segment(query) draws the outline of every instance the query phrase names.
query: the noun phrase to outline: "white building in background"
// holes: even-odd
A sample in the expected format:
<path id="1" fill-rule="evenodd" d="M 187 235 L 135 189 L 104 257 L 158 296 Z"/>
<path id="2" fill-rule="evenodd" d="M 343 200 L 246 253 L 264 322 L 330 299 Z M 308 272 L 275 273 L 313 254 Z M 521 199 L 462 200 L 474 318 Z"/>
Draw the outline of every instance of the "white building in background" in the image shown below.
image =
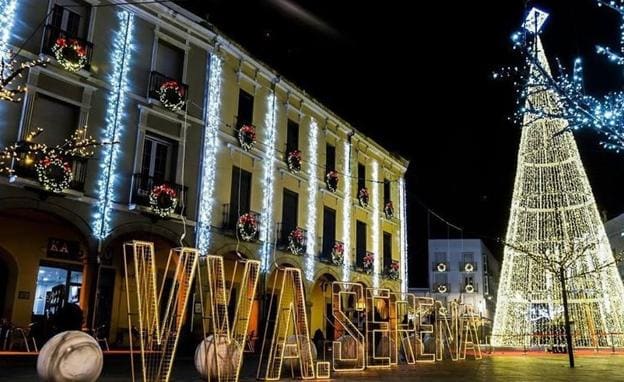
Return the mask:
<path id="1" fill-rule="evenodd" d="M 456 300 L 474 306 L 475 310 L 480 313 L 481 317 L 490 322 L 494 319 L 495 303 L 497 292 L 497 285 L 500 268 L 499 262 L 495 259 L 490 251 L 480 239 L 435 239 L 429 241 L 428 246 L 429 280 L 431 295 L 434 299 L 444 302 Z"/>
<path id="2" fill-rule="evenodd" d="M 605 222 L 604 226 L 611 248 L 615 254 L 623 253 L 624 249 L 624 213 L 612 219 Z M 617 265 L 621 278 L 624 274 L 624 262 L 620 262 Z"/>

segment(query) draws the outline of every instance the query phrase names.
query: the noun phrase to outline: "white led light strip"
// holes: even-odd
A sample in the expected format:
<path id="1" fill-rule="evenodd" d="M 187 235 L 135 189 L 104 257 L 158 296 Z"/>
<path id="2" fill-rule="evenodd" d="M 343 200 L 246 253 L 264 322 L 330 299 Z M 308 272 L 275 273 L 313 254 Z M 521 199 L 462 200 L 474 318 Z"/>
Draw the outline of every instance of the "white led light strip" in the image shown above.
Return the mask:
<path id="1" fill-rule="evenodd" d="M 7 58 L 8 45 L 13 29 L 16 11 L 17 4 L 17 0 L 0 0 L 0 46 L 0 56 L 3 58 Z"/>
<path id="2" fill-rule="evenodd" d="M 271 92 L 267 97 L 267 101 L 265 118 L 266 140 L 266 152 L 263 169 L 263 181 L 262 183 L 263 191 L 262 212 L 260 226 L 264 242 L 261 248 L 261 269 L 266 273 L 271 265 L 270 259 L 272 250 L 273 216 L 274 186 L 275 155 L 276 135 L 276 112 L 277 114 L 276 105 L 277 105 L 275 93 Z"/>
<path id="3" fill-rule="evenodd" d="M 197 245 L 202 255 L 207 255 L 210 246 L 211 224 L 214 208 L 214 195 L 218 146 L 218 134 L 221 114 L 222 61 L 215 52 L 210 58 L 208 71 L 207 90 L 206 94 L 205 107 L 206 112 L 201 175 L 200 195 L 199 198 L 197 230 Z"/>
<path id="4" fill-rule="evenodd" d="M 318 168 L 317 164 L 318 146 L 318 124 L 313 117 L 310 124 L 308 136 L 309 146 L 307 154 L 308 161 L 308 204 L 307 227 L 307 237 L 305 267 L 305 276 L 309 281 L 313 281 L 314 277 L 315 265 L 316 248 L 315 244 L 316 240 L 316 225 L 317 205 L 318 181 Z"/>
<path id="5" fill-rule="evenodd" d="M 132 56 L 132 46 L 134 27 L 134 16 L 128 12 L 122 11 L 117 14 L 119 21 L 119 27 L 113 39 L 113 49 L 111 59 L 113 66 L 113 71 L 110 76 L 110 83 L 112 87 L 108 100 L 106 112 L 106 126 L 103 142 L 114 142 L 102 147 L 102 160 L 100 164 L 100 173 L 96 193 L 98 200 L 93 218 L 93 229 L 96 237 L 100 239 L 106 238 L 110 231 L 111 210 L 113 205 L 115 194 L 115 187 L 117 176 L 117 169 L 121 148 L 119 142 L 122 136 L 125 121 L 126 95 L 129 91 L 128 86 L 128 75 L 130 63 Z"/>
<path id="6" fill-rule="evenodd" d="M 373 288 L 380 288 L 380 276 L 382 269 L 380 258 L 381 255 L 380 250 L 380 239 L 379 241 L 380 233 L 380 196 L 378 179 L 379 175 L 379 163 L 374 159 L 371 163 L 372 169 L 372 173 L 371 175 L 373 180 L 372 185 L 372 236 L 374 257 L 373 270 Z"/>
<path id="7" fill-rule="evenodd" d="M 344 250 L 343 257 L 343 281 L 347 282 L 350 281 L 351 261 L 351 209 L 352 205 L 351 184 L 351 160 L 350 155 L 351 147 L 350 143 L 344 142 L 343 146 L 344 150 L 344 167 L 343 171 L 344 175 L 344 188 L 343 211 L 343 246 Z"/>
<path id="8" fill-rule="evenodd" d="M 401 250 L 400 254 L 401 270 L 401 293 L 408 293 L 408 258 L 407 253 L 408 247 L 407 238 L 406 215 L 407 215 L 406 208 L 407 207 L 406 200 L 405 180 L 402 176 L 399 180 L 400 204 L 400 231 L 401 239 L 400 237 Z"/>

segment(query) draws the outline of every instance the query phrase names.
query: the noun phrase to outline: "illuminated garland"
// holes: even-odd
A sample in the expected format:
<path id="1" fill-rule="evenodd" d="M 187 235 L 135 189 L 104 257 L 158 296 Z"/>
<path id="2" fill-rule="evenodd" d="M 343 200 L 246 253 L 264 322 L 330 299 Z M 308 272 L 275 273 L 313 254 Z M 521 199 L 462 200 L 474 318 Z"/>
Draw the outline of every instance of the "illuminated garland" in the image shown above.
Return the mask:
<path id="1" fill-rule="evenodd" d="M 388 201 L 385 205 L 384 210 L 385 215 L 387 219 L 392 219 L 394 216 L 394 207 L 392 201 Z"/>
<path id="2" fill-rule="evenodd" d="M 287 158 L 287 162 L 289 170 L 294 173 L 298 173 L 301 171 L 302 165 L 301 163 L 302 159 L 302 154 L 300 150 L 295 149 L 288 153 Z"/>
<path id="3" fill-rule="evenodd" d="M 334 170 L 332 170 L 327 173 L 326 178 L 326 185 L 328 190 L 332 192 L 336 192 L 338 186 L 339 178 L 338 173 Z"/>
<path id="4" fill-rule="evenodd" d="M 408 255 L 407 232 L 407 213 L 406 190 L 405 180 L 402 176 L 399 180 L 400 213 L 400 223 L 401 249 L 400 256 L 402 277 L 401 278 L 401 293 L 408 293 L 408 286 L 409 282 L 408 277 Z"/>
<path id="5" fill-rule="evenodd" d="M 238 137 L 242 150 L 248 151 L 252 149 L 256 142 L 256 136 L 255 127 L 252 125 L 245 125 L 240 128 L 238 133 Z"/>
<path id="6" fill-rule="evenodd" d="M 447 293 L 448 289 L 446 284 L 441 284 L 439 285 L 438 285 L 437 289 L 439 293 Z"/>
<path id="7" fill-rule="evenodd" d="M 119 27 L 114 37 L 110 60 L 112 64 L 112 70 L 107 78 L 112 87 L 107 98 L 106 107 L 106 126 L 103 133 L 106 141 L 113 142 L 118 142 L 123 135 L 123 128 L 126 123 L 126 97 L 129 93 L 129 72 L 132 55 L 132 45 L 134 30 L 134 16 L 130 12 L 121 11 L 116 14 L 119 21 Z M 96 189 L 97 203 L 92 224 L 94 235 L 99 239 L 105 239 L 111 231 L 111 225 L 113 202 L 116 195 L 116 181 L 119 174 L 117 167 L 121 159 L 122 154 L 118 145 L 105 146 L 100 162 L 100 171 Z"/>
<path id="8" fill-rule="evenodd" d="M 219 147 L 218 134 L 220 124 L 221 108 L 221 90 L 223 63 L 218 54 L 212 53 L 208 64 L 206 78 L 206 86 L 207 90 L 205 98 L 205 123 L 202 155 L 201 178 L 198 208 L 197 229 L 197 236 L 196 240 L 198 248 L 203 255 L 207 254 L 210 248 L 211 230 L 215 204 L 215 187 L 217 156 Z"/>
<path id="9" fill-rule="evenodd" d="M 474 267 L 472 263 L 466 263 L 464 267 L 464 271 L 467 272 L 472 272 L 474 271 Z"/>
<path id="10" fill-rule="evenodd" d="M 273 262 L 272 257 L 274 250 L 273 244 L 274 224 L 274 209 L 273 205 L 275 198 L 275 167 L 276 159 L 275 154 L 277 138 L 277 97 L 273 88 L 267 95 L 266 100 L 266 109 L 264 119 L 265 146 L 265 156 L 263 159 L 261 183 L 262 187 L 262 213 L 260 221 L 260 229 L 262 234 L 260 237 L 262 244 L 259 250 L 259 256 L 261 260 L 261 268 L 264 273 L 268 272 Z"/>
<path id="11" fill-rule="evenodd" d="M 317 162 L 318 142 L 318 125 L 315 119 L 311 117 L 308 133 L 308 149 L 307 172 L 308 181 L 307 194 L 307 206 L 308 206 L 306 227 L 307 235 L 305 265 L 305 276 L 308 281 L 314 281 L 316 260 L 317 253 L 315 243 L 316 239 L 317 219 L 317 208 L 318 178 L 319 179 Z"/>
<path id="12" fill-rule="evenodd" d="M 183 89 L 178 82 L 174 80 L 170 80 L 163 83 L 160 87 L 158 92 L 159 94 L 159 99 L 163 106 L 170 110 L 174 112 L 181 110 L 185 104 L 184 93 Z"/>
<path id="13" fill-rule="evenodd" d="M 69 164 L 58 156 L 50 155 L 37 162 L 35 166 L 38 180 L 45 190 L 56 193 L 60 193 L 68 188 L 73 178 L 72 169 Z"/>
<path id="14" fill-rule="evenodd" d="M 52 48 L 52 52 L 54 53 L 58 63 L 65 69 L 71 72 L 76 72 L 84 68 L 87 62 L 87 53 L 85 48 L 78 40 L 61 37 L 59 37 L 55 42 Z"/>
<path id="15" fill-rule="evenodd" d="M 447 268 L 447 267 L 446 263 L 442 262 L 441 262 L 437 264 L 437 268 L 436 266 L 438 272 L 446 272 Z"/>
<path id="16" fill-rule="evenodd" d="M 373 254 L 367 253 L 363 259 L 363 263 L 364 271 L 368 274 L 372 274 L 374 269 L 374 264 L 375 260 Z"/>
<path id="17" fill-rule="evenodd" d="M 364 187 L 359 190 L 358 197 L 359 202 L 362 207 L 368 207 L 369 201 L 369 194 L 367 188 Z"/>
<path id="18" fill-rule="evenodd" d="M 400 277 L 400 266 L 399 262 L 395 261 L 391 261 L 393 262 L 389 265 L 387 272 L 389 278 L 393 280 L 398 280 Z"/>
<path id="19" fill-rule="evenodd" d="M 350 255 L 351 247 L 351 235 L 352 203 L 351 168 L 351 145 L 348 139 L 343 144 L 343 151 L 344 159 L 343 164 L 344 184 L 343 213 L 342 231 L 343 235 L 343 253 L 347 253 L 347 257 L 343 255 L 342 281 L 347 282 L 351 281 L 350 277 L 352 265 L 352 259 Z"/>
<path id="20" fill-rule="evenodd" d="M 471 284 L 467 284 L 465 287 L 465 292 L 468 293 L 474 293 L 475 290 L 473 285 Z"/>
<path id="21" fill-rule="evenodd" d="M 289 245 L 288 247 L 292 254 L 296 255 L 300 255 L 304 253 L 305 247 L 305 232 L 300 228 L 298 227 L 289 233 L 288 238 Z"/>
<path id="22" fill-rule="evenodd" d="M 337 265 L 343 265 L 344 263 L 344 247 L 343 243 L 337 242 L 333 246 L 332 250 L 331 257 L 332 264 Z"/>
<path id="23" fill-rule="evenodd" d="M 380 239 L 382 235 L 380 223 L 381 223 L 381 208 L 380 203 L 381 197 L 380 186 L 379 182 L 372 182 L 371 187 L 371 209 L 372 207 L 371 218 L 372 222 L 371 229 L 373 256 L 373 288 L 380 288 L 380 276 L 383 270 L 380 256 L 382 253 L 381 243 Z M 371 173 L 372 179 L 376 180 L 379 179 L 379 164 L 377 160 L 373 159 L 371 163 Z"/>
<path id="24" fill-rule="evenodd" d="M 238 220 L 237 227 L 240 238 L 245 241 L 250 241 L 254 240 L 257 234 L 258 230 L 258 225 L 257 220 L 254 214 L 248 213 L 244 213 Z"/>
<path id="25" fill-rule="evenodd" d="M 166 184 L 162 184 L 153 188 L 149 195 L 149 201 L 152 212 L 162 218 L 166 217 L 174 213 L 178 203 L 177 195 L 176 191 Z"/>

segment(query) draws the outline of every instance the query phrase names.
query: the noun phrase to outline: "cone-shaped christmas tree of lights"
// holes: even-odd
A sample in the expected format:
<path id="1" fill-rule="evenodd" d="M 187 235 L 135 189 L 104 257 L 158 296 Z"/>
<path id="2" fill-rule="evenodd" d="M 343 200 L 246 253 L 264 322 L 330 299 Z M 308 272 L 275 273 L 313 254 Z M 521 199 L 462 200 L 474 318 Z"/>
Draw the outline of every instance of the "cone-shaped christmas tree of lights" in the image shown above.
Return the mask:
<path id="1" fill-rule="evenodd" d="M 598 211 L 573 135 L 567 128 L 569 122 L 556 116 L 561 115 L 557 96 L 542 79 L 550 70 L 538 33 L 532 33 L 532 50 L 533 58 L 526 90 L 525 112 L 518 156 L 517 168 L 499 288 L 492 340 L 494 346 L 515 347 L 562 346 L 565 342 L 563 296 L 560 276 L 564 275 L 570 319 L 573 323 L 573 346 L 578 347 L 590 347 L 620 345 L 624 342 L 624 289 Z M 553 264 L 564 258 L 569 259 L 559 273 L 553 270 Z"/>

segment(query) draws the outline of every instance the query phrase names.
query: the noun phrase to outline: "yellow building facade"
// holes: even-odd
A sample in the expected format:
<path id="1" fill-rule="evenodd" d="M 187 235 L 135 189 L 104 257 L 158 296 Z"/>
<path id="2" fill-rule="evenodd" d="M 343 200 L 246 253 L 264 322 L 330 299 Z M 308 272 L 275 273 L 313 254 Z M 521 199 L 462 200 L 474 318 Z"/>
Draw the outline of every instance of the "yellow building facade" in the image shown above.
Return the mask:
<path id="1" fill-rule="evenodd" d="M 75 1 L 76 8 L 64 7 L 59 1 L 20 0 L 13 18 L 22 21 L 11 25 L 8 46 L 25 45 L 18 58 L 27 59 L 41 53 L 52 59 L 46 68 L 33 68 L 23 81 L 29 89 L 21 104 L 0 103 L 4 124 L 0 136 L 4 145 L 23 139 L 29 131 L 43 126 L 42 141 L 51 145 L 86 124 L 90 134 L 104 141 L 111 131 L 120 142 L 83 163 L 72 163 L 73 183 L 60 195 L 44 191 L 33 174 L 24 168 L 0 182 L 0 271 L 0 290 L 6 291 L 0 302 L 1 316 L 17 327 L 43 321 L 53 313 L 55 296 L 67 303 L 78 303 L 84 309 L 87 328 L 103 327 L 110 344 L 125 346 L 127 333 L 122 246 L 128 240 L 154 241 L 161 278 L 167 253 L 173 247 L 188 246 L 226 258 L 226 273 L 234 302 L 239 280 L 233 274 L 236 256 L 260 260 L 263 272 L 249 330 L 259 335 L 271 296 L 271 275 L 277 265 L 292 265 L 303 270 L 311 332 L 321 331 L 325 338 L 334 338 L 330 286 L 332 281 L 356 281 L 366 286 L 407 292 L 407 259 L 404 176 L 409 162 L 389 152 L 193 14 L 173 5 L 145 4 L 104 7 L 92 7 L 108 1 Z M 89 65 L 74 74 L 64 69 L 48 48 L 60 32 L 74 37 L 89 47 Z M 154 187 L 164 184 L 175 190 L 179 202 L 173 213 L 163 218 L 153 214 L 148 196 Z M 174 111 L 167 108 L 155 93 L 164 81 L 176 81 L 184 91 L 185 108 Z M 237 224 L 240 216 L 249 213 L 257 218 L 258 232 L 250 241 L 242 240 Z M 249 151 L 240 146 L 239 131 L 245 124 L 255 127 L 255 143 Z M 299 227 L 306 241 L 297 255 L 289 248 L 288 235 Z M 288 157 L 295 149 L 301 152 L 301 171 L 289 168 Z M 65 21 L 70 13 L 76 13 L 80 26 L 71 31 Z M 326 181 L 329 171 L 337 172 L 337 188 L 331 191 Z M 188 326 L 196 326 L 200 318 L 196 309 L 189 309 Z M 124 102 L 111 111 L 116 94 L 124 93 Z M 42 31 L 34 30 L 42 19 L 47 20 Z M 357 196 L 366 188 L 367 204 Z M 124 31 L 125 45 L 114 39 Z M 335 254 L 344 249 L 342 261 Z M 34 31 L 34 38 L 22 40 Z"/>

